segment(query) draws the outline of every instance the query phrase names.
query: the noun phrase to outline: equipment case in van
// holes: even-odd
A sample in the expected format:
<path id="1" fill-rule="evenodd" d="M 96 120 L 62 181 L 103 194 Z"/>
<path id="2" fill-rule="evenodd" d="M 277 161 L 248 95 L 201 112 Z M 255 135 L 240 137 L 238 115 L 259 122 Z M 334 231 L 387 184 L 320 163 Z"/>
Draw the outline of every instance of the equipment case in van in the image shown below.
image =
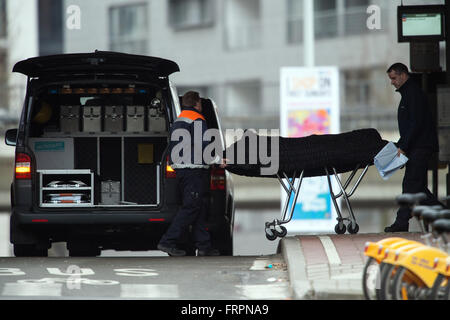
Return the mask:
<path id="1" fill-rule="evenodd" d="M 124 131 L 123 124 L 123 106 L 106 106 L 105 108 L 104 127 L 104 131 L 109 132 L 120 132 Z"/>
<path id="2" fill-rule="evenodd" d="M 126 129 L 127 132 L 143 132 L 144 130 L 144 122 L 145 116 L 144 118 L 145 111 L 144 106 L 127 106 Z"/>
<path id="3" fill-rule="evenodd" d="M 83 108 L 83 132 L 101 132 L 101 106 L 86 106 L 84 107 Z"/>
<path id="4" fill-rule="evenodd" d="M 167 131 L 166 126 L 166 121 L 164 116 L 160 114 L 159 110 L 155 108 L 149 108 L 148 111 L 148 131 L 155 132 L 165 132 Z"/>
<path id="5" fill-rule="evenodd" d="M 60 108 L 60 131 L 66 133 L 80 132 L 80 107 L 79 105 L 71 106 L 66 105 L 62 105 Z"/>

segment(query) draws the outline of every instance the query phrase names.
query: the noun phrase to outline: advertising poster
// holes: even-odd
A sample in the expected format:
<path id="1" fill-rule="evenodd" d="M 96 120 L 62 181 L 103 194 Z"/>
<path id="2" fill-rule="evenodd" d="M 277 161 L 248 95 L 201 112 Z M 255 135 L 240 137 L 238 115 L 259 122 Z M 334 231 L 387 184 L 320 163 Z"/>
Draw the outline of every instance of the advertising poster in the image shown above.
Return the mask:
<path id="1" fill-rule="evenodd" d="M 287 137 L 304 137 L 316 134 L 335 134 L 340 132 L 339 117 L 339 73 L 337 67 L 286 67 L 281 69 L 280 82 L 280 96 L 281 100 L 280 119 L 280 127 L 281 135 Z M 290 232 L 326 232 L 334 230 L 337 215 L 333 206 L 326 176 L 310 178 L 304 178 L 301 187 L 291 222 L 286 226 Z M 338 185 L 332 177 L 333 190 L 338 191 Z M 286 197 L 286 192 L 282 188 L 282 207 Z M 292 195 L 289 205 L 289 211 L 294 198 Z"/>

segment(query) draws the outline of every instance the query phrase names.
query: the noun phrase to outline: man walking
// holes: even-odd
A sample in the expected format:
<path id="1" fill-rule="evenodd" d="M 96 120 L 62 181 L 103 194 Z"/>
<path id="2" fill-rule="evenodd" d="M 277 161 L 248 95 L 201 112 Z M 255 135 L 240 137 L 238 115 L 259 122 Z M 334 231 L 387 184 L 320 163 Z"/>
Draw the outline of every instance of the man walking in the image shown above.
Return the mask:
<path id="1" fill-rule="evenodd" d="M 427 166 L 432 154 L 439 151 L 437 134 L 434 122 L 432 118 L 431 112 L 428 107 L 427 97 L 418 84 L 411 79 L 407 66 L 401 63 L 394 63 L 387 71 L 388 76 L 392 84 L 401 95 L 401 100 L 398 109 L 398 123 L 400 138 L 396 144 L 398 149 L 398 155 L 405 154 L 409 159 L 405 167 L 405 172 L 402 184 L 402 193 L 413 193 L 424 192 L 428 197 L 420 204 L 429 205 L 440 204 L 428 188 L 427 183 Z M 401 232 L 408 231 L 409 227 L 409 220 L 411 217 L 411 210 L 407 208 L 400 208 L 397 212 L 397 216 L 395 222 L 390 226 L 385 228 L 384 232 Z"/>
<path id="2" fill-rule="evenodd" d="M 171 141 L 169 147 L 169 163 L 176 173 L 177 184 L 181 192 L 182 200 L 182 205 L 173 220 L 170 226 L 159 242 L 157 248 L 167 253 L 172 256 L 182 256 L 187 255 L 185 251 L 177 247 L 183 234 L 191 224 L 195 245 L 198 250 L 197 254 L 200 256 L 216 256 L 220 254 L 218 250 L 212 248 L 209 233 L 206 228 L 206 216 L 207 212 L 206 201 L 207 192 L 209 185 L 209 165 L 203 161 L 203 151 L 208 143 L 203 141 L 203 135 L 207 129 L 205 118 L 201 115 L 202 109 L 201 100 L 199 94 L 193 91 L 189 91 L 182 98 L 182 111 L 172 126 L 170 132 Z M 180 149 L 182 154 L 185 150 L 190 150 L 190 155 L 178 154 L 174 150 L 178 143 L 186 144 L 186 141 L 178 141 L 174 140 L 178 136 L 177 129 L 179 133 L 185 133 L 191 139 L 188 139 L 188 148 Z M 186 159 L 186 155 L 189 159 L 186 161 L 180 161 L 180 159 Z M 201 133 L 200 139 L 194 135 Z M 221 167 L 225 167 L 224 163 Z"/>

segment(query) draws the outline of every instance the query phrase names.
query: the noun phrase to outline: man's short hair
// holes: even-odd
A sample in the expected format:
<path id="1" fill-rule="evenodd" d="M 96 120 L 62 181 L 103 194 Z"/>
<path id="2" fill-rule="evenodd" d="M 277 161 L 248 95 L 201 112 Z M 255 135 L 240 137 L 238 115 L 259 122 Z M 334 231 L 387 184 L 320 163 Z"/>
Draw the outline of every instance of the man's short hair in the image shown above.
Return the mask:
<path id="1" fill-rule="evenodd" d="M 402 63 L 394 63 L 387 71 L 387 73 L 394 71 L 398 74 L 400 74 L 404 73 L 408 75 L 409 75 L 409 71 L 407 66 Z"/>
<path id="2" fill-rule="evenodd" d="M 185 93 L 182 98 L 182 106 L 185 107 L 194 107 L 200 100 L 200 96 L 198 92 L 193 91 L 189 91 Z"/>

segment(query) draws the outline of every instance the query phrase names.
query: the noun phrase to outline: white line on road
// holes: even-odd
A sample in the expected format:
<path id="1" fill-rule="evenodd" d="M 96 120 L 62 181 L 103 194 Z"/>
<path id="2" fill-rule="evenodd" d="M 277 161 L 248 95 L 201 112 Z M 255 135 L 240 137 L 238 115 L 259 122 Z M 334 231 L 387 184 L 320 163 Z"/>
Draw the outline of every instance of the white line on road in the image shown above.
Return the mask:
<path id="1" fill-rule="evenodd" d="M 256 300 L 267 299 L 273 300 L 278 299 L 286 299 L 290 297 L 289 290 L 289 286 L 286 284 L 270 284 L 266 285 L 236 285 L 241 294 L 247 299 L 254 299 Z"/>
<path id="2" fill-rule="evenodd" d="M 62 292 L 62 284 L 48 283 L 5 283 L 2 293 L 3 296 L 38 296 L 57 297 L 61 296 Z"/>
<path id="3" fill-rule="evenodd" d="M 121 284 L 121 298 L 138 298 L 149 299 L 153 298 L 168 299 L 174 299 L 179 298 L 178 285 L 165 285 L 143 284 Z"/>
<path id="4" fill-rule="evenodd" d="M 321 241 L 328 259 L 330 265 L 339 265 L 341 264 L 341 260 L 336 249 L 333 242 L 330 237 L 326 236 L 319 236 L 320 241 Z"/>

